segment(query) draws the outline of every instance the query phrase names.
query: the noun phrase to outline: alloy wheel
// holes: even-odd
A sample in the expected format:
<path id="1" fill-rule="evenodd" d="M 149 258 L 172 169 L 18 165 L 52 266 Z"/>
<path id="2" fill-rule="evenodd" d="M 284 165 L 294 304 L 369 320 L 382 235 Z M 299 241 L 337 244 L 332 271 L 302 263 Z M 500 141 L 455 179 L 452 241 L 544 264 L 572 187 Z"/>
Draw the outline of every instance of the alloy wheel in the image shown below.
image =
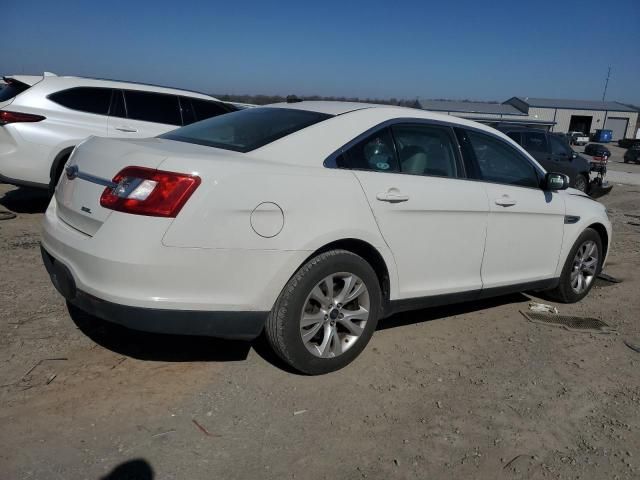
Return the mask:
<path id="1" fill-rule="evenodd" d="M 307 350 L 315 356 L 322 358 L 332 358 L 341 355 L 354 345 L 363 332 L 370 315 L 370 299 L 368 290 L 364 282 L 356 274 L 345 272 L 339 272 L 327 276 L 315 285 L 306 299 L 300 318 L 300 335 Z"/>
<path id="2" fill-rule="evenodd" d="M 588 240 L 578 248 L 574 257 L 572 269 L 570 277 L 571 285 L 572 290 L 577 294 L 581 294 L 588 289 L 596 276 L 598 264 L 598 247 L 594 241 Z"/>

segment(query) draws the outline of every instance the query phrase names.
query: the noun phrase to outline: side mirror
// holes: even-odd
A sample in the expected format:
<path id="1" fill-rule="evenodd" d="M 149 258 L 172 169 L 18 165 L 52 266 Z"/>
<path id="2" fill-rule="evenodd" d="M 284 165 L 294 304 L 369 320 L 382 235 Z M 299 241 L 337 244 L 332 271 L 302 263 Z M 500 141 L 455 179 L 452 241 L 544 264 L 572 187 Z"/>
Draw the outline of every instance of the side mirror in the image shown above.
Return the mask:
<path id="1" fill-rule="evenodd" d="M 564 174 L 558 173 L 546 173 L 544 181 L 544 190 L 563 190 L 568 188 L 570 181 L 568 176 Z"/>

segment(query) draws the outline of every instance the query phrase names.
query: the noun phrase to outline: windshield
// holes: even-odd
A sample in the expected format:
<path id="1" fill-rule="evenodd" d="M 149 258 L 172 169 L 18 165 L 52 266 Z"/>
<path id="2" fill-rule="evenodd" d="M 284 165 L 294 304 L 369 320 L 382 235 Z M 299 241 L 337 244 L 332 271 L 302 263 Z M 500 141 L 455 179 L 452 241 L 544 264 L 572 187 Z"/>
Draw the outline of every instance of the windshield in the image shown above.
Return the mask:
<path id="1" fill-rule="evenodd" d="M 183 127 L 160 136 L 162 138 L 241 152 L 248 152 L 331 117 L 327 114 L 302 110 L 281 108 L 263 108 L 247 109 L 215 117 Z"/>

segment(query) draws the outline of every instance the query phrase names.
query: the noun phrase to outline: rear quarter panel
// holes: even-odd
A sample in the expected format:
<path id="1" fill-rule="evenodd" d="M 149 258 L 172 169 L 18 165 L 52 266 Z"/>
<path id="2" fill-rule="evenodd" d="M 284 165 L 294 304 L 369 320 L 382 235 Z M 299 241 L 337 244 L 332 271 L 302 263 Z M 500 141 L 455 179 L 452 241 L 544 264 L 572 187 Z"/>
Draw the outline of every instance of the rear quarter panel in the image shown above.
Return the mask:
<path id="1" fill-rule="evenodd" d="M 184 207 L 164 236 L 162 243 L 167 246 L 189 248 L 299 251 L 313 252 L 332 242 L 343 239 L 359 239 L 377 248 L 387 264 L 391 278 L 391 292 L 393 297 L 397 285 L 394 259 L 382 237 L 360 185 L 351 171 L 282 165 L 266 161 L 215 160 L 199 162 L 197 167 L 189 169 L 201 175 L 202 183 Z M 283 225 L 278 234 L 270 238 L 258 235 L 252 227 L 251 218 L 253 210 L 264 202 L 276 204 L 282 209 Z M 164 170 L 177 171 L 185 170 L 181 159 L 169 158 L 159 167 Z"/>

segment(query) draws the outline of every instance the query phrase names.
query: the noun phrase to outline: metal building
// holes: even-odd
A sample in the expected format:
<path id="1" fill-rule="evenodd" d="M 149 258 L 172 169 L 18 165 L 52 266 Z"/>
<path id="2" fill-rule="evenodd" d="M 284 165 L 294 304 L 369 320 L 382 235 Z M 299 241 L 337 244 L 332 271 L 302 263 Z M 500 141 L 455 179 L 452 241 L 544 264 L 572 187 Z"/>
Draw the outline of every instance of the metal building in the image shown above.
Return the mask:
<path id="1" fill-rule="evenodd" d="M 502 103 L 495 103 L 437 100 L 419 100 L 421 107 L 426 110 L 437 111 L 490 124 L 503 123 L 518 124 L 547 129 L 556 132 L 581 131 L 585 133 L 594 133 L 596 129 L 610 129 L 613 133 L 613 140 L 636 137 L 636 124 L 638 120 L 638 110 L 617 102 L 610 102 L 552 99 L 524 97 L 513 97 Z"/>

